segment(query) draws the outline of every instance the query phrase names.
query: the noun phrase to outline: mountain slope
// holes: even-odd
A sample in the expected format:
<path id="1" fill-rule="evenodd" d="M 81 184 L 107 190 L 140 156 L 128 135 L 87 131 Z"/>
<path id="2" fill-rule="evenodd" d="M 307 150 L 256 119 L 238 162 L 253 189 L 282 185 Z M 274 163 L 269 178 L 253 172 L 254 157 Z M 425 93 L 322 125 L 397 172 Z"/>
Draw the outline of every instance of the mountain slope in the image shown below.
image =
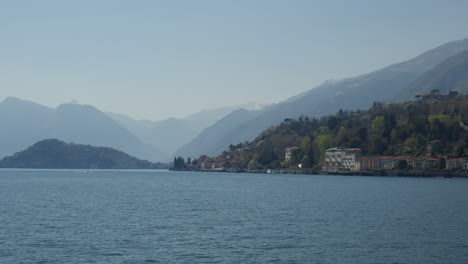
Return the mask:
<path id="1" fill-rule="evenodd" d="M 51 136 L 54 122 L 54 110 L 35 103 L 11 97 L 7 97 L 4 101 L 0 103 L 0 158 L 25 148 L 33 144 L 38 141 Z"/>
<path id="2" fill-rule="evenodd" d="M 182 120 L 173 118 L 155 122 L 146 120 L 136 120 L 125 115 L 112 113 L 105 113 L 122 126 L 126 128 L 140 140 L 146 144 L 154 147 L 160 150 L 164 153 L 165 159 L 169 160 L 174 152 L 184 144 L 188 142 L 196 136 L 197 132 L 185 124 Z"/>
<path id="3" fill-rule="evenodd" d="M 395 101 L 404 101 L 413 100 L 416 94 L 428 94 L 434 89 L 438 89 L 443 94 L 447 94 L 451 90 L 463 93 L 468 93 L 468 49 L 451 57 L 450 57 L 423 74 L 406 89 L 396 96 Z"/>
<path id="4" fill-rule="evenodd" d="M 72 142 L 80 144 L 86 144 L 112 147 L 138 157 L 156 161 L 166 157 L 160 151 L 146 145 L 142 142 L 134 135 L 126 129 L 110 118 L 106 114 L 91 106 L 87 105 L 67 104 L 63 104 L 58 107 L 55 112 L 55 124 L 54 137 L 67 142 Z"/>
<path id="5" fill-rule="evenodd" d="M 422 73 L 432 68 L 447 58 L 456 54 L 468 48 L 468 39 L 448 43 L 426 52 L 410 60 L 392 65 L 376 71 L 356 77 L 337 81 L 328 81 L 300 95 L 270 107 L 248 119 L 241 120 L 235 125 L 230 122 L 229 126 L 234 128 L 222 135 L 217 134 L 219 129 L 207 128 L 206 137 L 216 137 L 223 138 L 222 142 L 210 142 L 206 144 L 216 144 L 216 146 L 204 146 L 205 149 L 222 149 L 221 145 L 226 146 L 253 139 L 264 130 L 279 123 L 286 118 L 295 118 L 301 115 L 316 117 L 335 113 L 340 109 L 365 109 L 371 106 L 374 101 L 390 101 L 413 81 L 417 79 Z M 191 142 L 192 147 L 202 145 L 198 137 Z M 195 148 L 189 152 L 200 155 L 205 153 Z M 182 148 L 177 153 L 184 156 L 186 149 Z"/>
<path id="6" fill-rule="evenodd" d="M 151 169 L 155 165 L 147 161 L 140 160 L 125 153 L 111 148 L 103 147 L 97 147 L 86 145 L 69 144 L 55 139 L 48 139 L 36 143 L 30 147 L 12 156 L 5 157 L 0 163 L 0 167 L 7 168 L 37 168 L 60 169 Z"/>
<path id="7" fill-rule="evenodd" d="M 169 155 L 171 155 L 180 147 L 187 142 L 193 139 L 198 133 L 197 131 L 191 128 L 182 121 L 174 118 L 170 118 L 165 120 L 155 123 L 150 131 L 152 138 L 156 138 L 158 143 L 156 146 L 160 149 L 164 151 Z"/>
<path id="8" fill-rule="evenodd" d="M 183 119 L 171 118 L 161 121 L 136 120 L 124 115 L 112 113 L 107 113 L 107 115 L 120 124 L 125 127 L 147 145 L 151 145 L 163 151 L 167 156 L 167 160 L 170 160 L 170 156 L 182 147 L 193 139 L 204 129 L 211 126 L 218 121 L 238 109 L 254 110 L 263 109 L 263 105 L 254 102 L 242 105 L 222 107 L 213 109 L 204 110 L 191 115 Z"/>
<path id="9" fill-rule="evenodd" d="M 260 113 L 260 111 L 250 111 L 243 109 L 238 109 L 227 116 L 210 127 L 202 131 L 196 138 L 179 149 L 175 154 L 175 156 L 193 157 L 197 157 L 204 154 L 213 156 L 221 152 L 227 148 L 225 137 L 240 126 L 238 125 L 245 120 L 249 120 Z"/>
<path id="10" fill-rule="evenodd" d="M 12 154 L 33 144 L 38 141 L 49 138 L 57 138 L 69 142 L 97 145 L 116 148 L 141 158 L 157 161 L 162 160 L 163 156 L 160 151 L 154 148 L 146 146 L 127 130 L 108 117 L 103 113 L 97 109 L 91 106 L 72 104 L 64 104 L 54 109 L 49 108 L 30 102 L 14 98 L 6 98 L 0 105 L 0 123 L 3 127 L 0 131 L 0 157 Z"/>
<path id="11" fill-rule="evenodd" d="M 253 102 L 241 105 L 221 107 L 213 109 L 202 110 L 202 111 L 193 114 L 181 120 L 185 123 L 185 124 L 191 128 L 199 133 L 204 129 L 210 127 L 218 121 L 225 117 L 232 112 L 239 109 L 252 110 L 258 110 L 262 109 L 265 105 L 254 103 L 256 102 Z"/>

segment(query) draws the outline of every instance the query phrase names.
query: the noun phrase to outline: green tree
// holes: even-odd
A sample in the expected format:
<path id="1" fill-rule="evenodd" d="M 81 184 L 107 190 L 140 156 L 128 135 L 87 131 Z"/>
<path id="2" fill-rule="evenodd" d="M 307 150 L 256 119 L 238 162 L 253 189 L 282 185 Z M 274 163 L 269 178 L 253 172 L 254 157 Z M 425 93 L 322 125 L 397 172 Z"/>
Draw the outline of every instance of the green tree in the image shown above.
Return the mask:
<path id="1" fill-rule="evenodd" d="M 368 135 L 367 128 L 365 127 L 361 128 L 356 132 L 356 134 L 362 141 L 363 141 L 367 139 Z"/>
<path id="2" fill-rule="evenodd" d="M 309 136 L 306 136 L 302 139 L 301 148 L 303 155 L 308 155 L 311 151 L 312 143 L 311 145 L 311 140 Z"/>
<path id="3" fill-rule="evenodd" d="M 428 119 L 430 123 L 432 123 L 436 120 L 438 120 L 446 126 L 450 125 L 452 122 L 452 120 L 450 116 L 448 115 L 430 115 Z"/>
<path id="4" fill-rule="evenodd" d="M 445 158 L 441 157 L 435 162 L 434 163 L 433 168 L 438 169 L 445 169 L 446 167 L 446 162 Z"/>
<path id="5" fill-rule="evenodd" d="M 318 146 L 321 153 L 324 153 L 326 149 L 332 148 L 334 144 L 333 139 L 331 135 L 321 135 L 316 138 L 316 142 Z"/>
<path id="6" fill-rule="evenodd" d="M 311 166 L 310 159 L 309 155 L 304 155 L 302 158 L 301 163 L 303 168 L 310 168 Z"/>
<path id="7" fill-rule="evenodd" d="M 385 123 L 384 116 L 378 116 L 373 120 L 372 125 L 372 132 L 377 135 L 382 135 L 385 129 Z"/>
<path id="8" fill-rule="evenodd" d="M 398 170 L 404 170 L 408 169 L 408 162 L 405 160 L 397 160 L 395 165 Z"/>
<path id="9" fill-rule="evenodd" d="M 417 142 L 415 138 L 408 138 L 404 143 L 405 148 L 409 149 L 407 150 L 411 152 L 412 152 L 416 150 L 417 146 Z"/>
<path id="10" fill-rule="evenodd" d="M 185 162 L 183 157 L 179 156 L 180 157 L 175 158 L 174 163 L 174 168 L 177 169 L 183 169 L 185 166 Z"/>
<path id="11" fill-rule="evenodd" d="M 371 136 L 369 139 L 369 150 L 370 154 L 378 155 L 382 155 L 386 150 L 388 146 L 387 145 L 381 137 L 377 135 L 371 135 Z"/>

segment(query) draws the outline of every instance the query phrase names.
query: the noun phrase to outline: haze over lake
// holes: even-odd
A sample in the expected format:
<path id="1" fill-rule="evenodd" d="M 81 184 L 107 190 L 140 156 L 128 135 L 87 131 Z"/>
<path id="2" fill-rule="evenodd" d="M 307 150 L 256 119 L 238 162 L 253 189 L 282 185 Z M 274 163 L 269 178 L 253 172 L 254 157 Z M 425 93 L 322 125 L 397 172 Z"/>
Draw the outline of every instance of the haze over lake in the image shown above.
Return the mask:
<path id="1" fill-rule="evenodd" d="M 238 174 L 152 171 L 24 170 L 0 170 L 0 263 L 464 263 L 468 262 L 468 212 L 466 208 L 468 179 L 455 179 L 297 175 Z"/>
<path id="2" fill-rule="evenodd" d="M 468 1 L 414 0 L 373 1 L 313 0 L 188 0 L 130 1 L 126 0 L 34 1 L 1 1 L 0 13 L 0 264 L 163 263 L 270 263 L 449 264 L 468 263 Z"/>

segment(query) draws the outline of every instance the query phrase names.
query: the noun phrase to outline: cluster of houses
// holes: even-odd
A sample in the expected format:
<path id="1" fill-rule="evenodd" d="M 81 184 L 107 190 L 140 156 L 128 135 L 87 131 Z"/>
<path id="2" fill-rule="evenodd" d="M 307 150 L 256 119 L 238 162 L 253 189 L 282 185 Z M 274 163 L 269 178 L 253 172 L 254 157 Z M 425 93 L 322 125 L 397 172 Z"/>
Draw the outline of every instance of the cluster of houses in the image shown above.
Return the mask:
<path id="1" fill-rule="evenodd" d="M 224 159 L 220 158 L 210 158 L 206 156 L 201 156 L 198 161 L 198 168 L 201 170 L 220 171 L 222 171 L 224 167 L 224 163 L 225 163 Z"/>
<path id="2" fill-rule="evenodd" d="M 451 91 L 446 95 L 440 94 L 440 90 L 436 89 L 433 89 L 429 94 L 425 94 L 421 95 L 422 94 L 415 95 L 415 99 L 427 102 L 432 102 L 434 103 L 440 101 L 446 101 L 452 99 L 461 99 L 465 98 L 465 94 L 461 94 L 456 91 Z"/>
<path id="3" fill-rule="evenodd" d="M 366 156 L 362 155 L 362 150 L 358 148 L 330 148 L 325 151 L 324 160 L 322 167 L 322 171 L 327 172 L 351 171 L 355 172 L 360 171 L 407 169 L 417 171 L 424 171 L 433 169 L 436 162 L 442 161 L 437 157 L 430 155 L 439 150 L 440 146 L 440 141 L 433 141 L 428 143 L 427 148 L 427 157 L 397 156 Z M 225 157 L 210 158 L 206 156 L 201 156 L 196 165 L 187 165 L 187 169 L 207 171 L 242 171 L 243 160 L 241 155 L 236 155 L 236 152 L 231 152 L 229 156 Z M 468 160 L 459 158 L 445 160 L 445 168 L 449 170 L 468 170 Z M 285 151 L 285 161 L 289 161 L 297 150 L 298 151 L 301 149 L 297 147 L 288 147 Z"/>
<path id="4" fill-rule="evenodd" d="M 186 168 L 191 170 L 214 171 L 229 171 L 231 170 L 236 171 L 240 171 L 243 161 L 236 156 L 230 158 L 229 157 L 222 157 L 222 156 L 214 158 L 206 157 L 208 156 L 204 155 L 199 157 L 196 166 L 195 164 L 187 165 Z"/>
<path id="5" fill-rule="evenodd" d="M 409 168 L 420 171 L 429 170 L 433 167 L 435 162 L 439 161 L 439 158 L 427 157 L 395 156 L 361 156 L 362 150 L 357 148 L 330 148 L 325 151 L 325 159 L 323 165 L 322 170 L 326 172 L 349 171 L 387 170 L 398 169 L 397 163 L 402 162 Z M 447 159 L 445 166 L 447 170 L 456 170 L 461 169 L 468 170 L 468 160 L 459 158 L 455 159 Z"/>

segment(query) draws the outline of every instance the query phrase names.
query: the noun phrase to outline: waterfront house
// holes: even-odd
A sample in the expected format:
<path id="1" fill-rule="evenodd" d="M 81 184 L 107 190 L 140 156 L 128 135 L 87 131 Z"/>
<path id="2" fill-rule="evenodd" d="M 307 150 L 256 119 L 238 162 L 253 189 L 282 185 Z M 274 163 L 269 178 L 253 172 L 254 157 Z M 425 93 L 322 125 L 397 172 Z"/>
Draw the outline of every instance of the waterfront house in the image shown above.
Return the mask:
<path id="1" fill-rule="evenodd" d="M 467 169 L 468 167 L 468 160 L 467 160 L 460 158 L 456 158 L 454 159 L 447 159 L 446 162 L 446 168 L 450 170 L 452 170 Z"/>
<path id="2" fill-rule="evenodd" d="M 419 157 L 413 159 L 411 164 L 412 164 L 414 170 L 417 170 L 422 171 L 431 169 L 433 165 L 438 159 L 434 158 L 429 158 Z"/>
<path id="3" fill-rule="evenodd" d="M 360 157 L 361 153 L 361 149 L 355 148 L 330 148 L 325 151 L 325 159 L 324 164 L 322 168 L 323 171 L 331 172 L 335 172 L 341 170 L 348 170 L 355 171 L 361 169 L 361 163 L 355 161 Z"/>

